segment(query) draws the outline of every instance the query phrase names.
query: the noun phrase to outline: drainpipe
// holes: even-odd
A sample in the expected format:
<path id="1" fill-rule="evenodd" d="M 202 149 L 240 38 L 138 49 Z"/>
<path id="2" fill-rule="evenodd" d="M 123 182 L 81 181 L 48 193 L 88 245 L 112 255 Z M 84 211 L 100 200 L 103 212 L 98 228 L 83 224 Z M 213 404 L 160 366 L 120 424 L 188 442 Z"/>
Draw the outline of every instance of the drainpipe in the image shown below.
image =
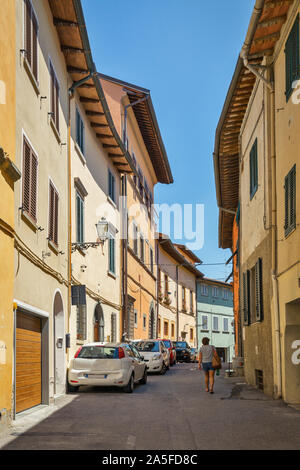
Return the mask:
<path id="1" fill-rule="evenodd" d="M 280 398 L 282 394 L 282 364 L 280 338 L 280 323 L 279 300 L 277 272 L 277 224 L 276 217 L 277 213 L 276 194 L 276 161 L 275 128 L 275 99 L 274 76 L 269 81 L 258 71 L 256 67 L 249 64 L 248 56 L 255 32 L 263 10 L 265 1 L 263 0 L 256 0 L 254 11 L 251 18 L 250 23 L 244 44 L 241 51 L 240 55 L 246 68 L 251 71 L 254 75 L 266 85 L 269 91 L 270 103 L 270 146 L 271 168 L 272 194 L 272 257 L 271 261 L 272 263 L 271 274 L 273 290 L 274 312 L 274 321 L 275 347 L 277 376 L 275 381 L 276 385 L 275 398 Z M 270 70 L 271 67 L 259 66 L 260 69 Z"/>
<path id="2" fill-rule="evenodd" d="M 179 339 L 179 303 L 178 286 L 178 273 L 179 265 L 176 265 L 176 341 L 180 340 Z"/>

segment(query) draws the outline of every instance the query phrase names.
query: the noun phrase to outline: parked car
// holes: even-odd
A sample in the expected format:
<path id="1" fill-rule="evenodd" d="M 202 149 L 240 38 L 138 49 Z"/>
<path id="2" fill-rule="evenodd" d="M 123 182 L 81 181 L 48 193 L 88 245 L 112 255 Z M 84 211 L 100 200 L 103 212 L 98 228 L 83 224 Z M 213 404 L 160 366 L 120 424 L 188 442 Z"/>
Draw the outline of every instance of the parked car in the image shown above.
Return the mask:
<path id="1" fill-rule="evenodd" d="M 198 362 L 198 352 L 197 348 L 191 348 L 191 362 Z"/>
<path id="2" fill-rule="evenodd" d="M 148 372 L 155 372 L 163 374 L 169 369 L 170 363 L 170 357 L 169 352 L 165 345 L 163 341 L 155 339 L 153 340 L 143 340 L 136 344 L 136 348 L 143 356 L 148 368 Z"/>
<path id="3" fill-rule="evenodd" d="M 176 341 L 175 345 L 176 349 L 176 353 L 177 361 L 182 362 L 191 362 L 191 349 L 189 345 L 186 341 Z"/>
<path id="4" fill-rule="evenodd" d="M 173 366 L 175 363 L 176 365 L 176 351 L 174 343 L 171 340 L 165 339 L 160 340 L 163 341 L 164 344 L 169 351 L 170 357 L 170 366 Z"/>
<path id="5" fill-rule="evenodd" d="M 147 366 L 142 355 L 137 350 L 133 345 L 122 343 L 101 343 L 95 342 L 83 346 L 77 351 L 73 360 L 71 360 L 68 371 L 68 392 L 76 392 L 80 386 L 114 386 L 123 388 L 125 392 L 132 393 L 134 389 L 134 383 L 147 384 Z"/>

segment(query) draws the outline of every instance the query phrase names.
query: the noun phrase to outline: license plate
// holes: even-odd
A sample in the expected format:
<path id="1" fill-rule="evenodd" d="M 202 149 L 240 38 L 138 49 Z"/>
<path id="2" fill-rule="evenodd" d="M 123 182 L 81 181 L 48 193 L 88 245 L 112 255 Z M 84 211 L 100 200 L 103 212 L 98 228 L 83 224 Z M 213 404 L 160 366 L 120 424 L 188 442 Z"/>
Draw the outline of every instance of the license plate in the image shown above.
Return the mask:
<path id="1" fill-rule="evenodd" d="M 104 379 L 102 378 L 106 379 L 107 377 L 107 373 L 106 375 L 102 374 L 103 375 L 95 374 L 85 374 L 84 376 L 85 378 L 98 379 Z"/>

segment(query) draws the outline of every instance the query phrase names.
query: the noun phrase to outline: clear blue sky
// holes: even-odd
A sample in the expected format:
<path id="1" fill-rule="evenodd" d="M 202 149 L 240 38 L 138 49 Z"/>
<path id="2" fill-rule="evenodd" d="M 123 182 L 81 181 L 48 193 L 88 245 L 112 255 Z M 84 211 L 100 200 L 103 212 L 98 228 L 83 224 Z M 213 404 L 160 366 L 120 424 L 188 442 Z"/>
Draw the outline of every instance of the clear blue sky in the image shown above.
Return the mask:
<path id="1" fill-rule="evenodd" d="M 155 194 L 156 202 L 162 203 L 205 204 L 205 239 L 203 248 L 195 253 L 206 263 L 224 263 L 232 253 L 218 248 L 218 212 L 216 200 L 212 153 L 214 148 L 215 131 L 237 60 L 247 29 L 255 0 L 217 0 L 213 1 L 195 0 L 112 0 L 108 1 L 94 0 L 82 0 L 93 55 L 98 71 L 151 90 L 151 95 L 174 178 L 174 185 L 158 185 Z M 223 266 L 204 266 L 200 269 L 209 277 L 224 280 L 232 268 Z"/>

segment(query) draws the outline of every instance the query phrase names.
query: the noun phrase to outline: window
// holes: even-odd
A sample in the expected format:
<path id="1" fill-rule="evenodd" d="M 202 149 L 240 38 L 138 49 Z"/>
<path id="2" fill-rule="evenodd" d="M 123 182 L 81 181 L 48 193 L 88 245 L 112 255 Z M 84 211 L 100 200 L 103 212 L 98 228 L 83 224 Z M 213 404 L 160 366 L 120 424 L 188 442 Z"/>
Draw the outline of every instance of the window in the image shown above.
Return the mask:
<path id="1" fill-rule="evenodd" d="M 296 227 L 296 165 L 293 167 L 285 178 L 285 187 L 284 185 L 285 193 L 285 223 L 284 227 L 285 231 L 285 236 L 289 235 Z"/>
<path id="2" fill-rule="evenodd" d="M 143 263 L 144 261 L 144 239 L 142 235 L 140 235 L 140 258 Z"/>
<path id="3" fill-rule="evenodd" d="M 182 310 L 185 311 L 186 311 L 186 291 L 185 287 L 182 286 Z"/>
<path id="4" fill-rule="evenodd" d="M 26 59 L 36 81 L 38 81 L 38 22 L 30 0 L 25 0 L 25 35 L 24 35 L 26 55 Z"/>
<path id="5" fill-rule="evenodd" d="M 77 340 L 81 340 L 82 341 L 86 340 L 86 305 L 78 305 L 77 308 Z"/>
<path id="6" fill-rule="evenodd" d="M 258 187 L 258 171 L 257 150 L 257 139 L 256 139 L 250 152 L 250 199 L 252 199 L 256 192 Z"/>
<path id="7" fill-rule="evenodd" d="M 138 257 L 138 229 L 135 223 L 133 221 L 133 250 L 136 256 L 137 255 Z"/>
<path id="8" fill-rule="evenodd" d="M 150 246 L 150 252 L 149 250 L 150 257 L 149 255 L 150 259 L 150 268 L 152 275 L 154 271 L 153 251 L 153 250 Z"/>
<path id="9" fill-rule="evenodd" d="M 49 221 L 48 240 L 52 242 L 57 246 L 58 246 L 58 203 L 59 199 L 58 194 L 52 182 L 50 182 L 49 189 Z"/>
<path id="10" fill-rule="evenodd" d="M 85 130 L 83 121 L 79 112 L 77 108 L 76 109 L 76 142 L 82 153 L 83 155 L 85 151 Z"/>
<path id="11" fill-rule="evenodd" d="M 219 295 L 219 289 L 217 287 L 213 287 L 213 297 L 217 298 Z"/>
<path id="12" fill-rule="evenodd" d="M 218 332 L 219 330 L 219 321 L 218 317 L 213 317 L 213 331 Z"/>
<path id="13" fill-rule="evenodd" d="M 208 289 L 207 285 L 203 284 L 201 284 L 201 295 L 206 296 L 208 296 Z"/>
<path id="14" fill-rule="evenodd" d="M 190 329 L 190 341 L 193 341 L 194 339 L 194 331 L 191 327 Z"/>
<path id="15" fill-rule="evenodd" d="M 165 298 L 167 298 L 169 294 L 168 293 L 169 289 L 168 282 L 168 276 L 166 273 L 164 276 L 164 286 L 165 294 Z"/>
<path id="16" fill-rule="evenodd" d="M 202 330 L 207 331 L 208 331 L 208 317 L 203 315 L 202 318 L 202 326 L 201 324 Z"/>
<path id="17" fill-rule="evenodd" d="M 190 311 L 192 314 L 194 310 L 193 306 L 194 308 L 193 303 L 193 291 L 190 291 Z"/>
<path id="18" fill-rule="evenodd" d="M 174 338 L 175 336 L 175 325 L 173 322 L 171 325 L 171 337 Z"/>
<path id="19" fill-rule="evenodd" d="M 228 289 L 223 289 L 223 298 L 224 300 L 228 300 L 229 295 L 228 294 Z"/>
<path id="20" fill-rule="evenodd" d="M 286 97 L 286 101 L 288 101 L 293 91 L 293 87 L 292 86 L 294 81 L 299 79 L 299 19 L 299 15 L 298 15 L 286 43 L 285 50 L 286 74 L 286 92 L 285 90 Z"/>
<path id="21" fill-rule="evenodd" d="M 134 325 L 136 329 L 138 326 L 138 314 L 137 310 L 134 310 Z"/>
<path id="22" fill-rule="evenodd" d="M 146 330 L 146 323 L 147 319 L 146 321 L 146 316 L 144 313 L 143 318 L 143 329 Z"/>
<path id="23" fill-rule="evenodd" d="M 109 237 L 109 272 L 113 274 L 115 274 L 115 239 L 111 237 L 110 239 Z"/>
<path id="24" fill-rule="evenodd" d="M 108 170 L 108 194 L 110 198 L 114 203 L 115 201 L 115 178 L 113 174 L 112 174 L 110 170 Z"/>
<path id="25" fill-rule="evenodd" d="M 116 342 L 117 340 L 117 317 L 116 313 L 112 313 L 111 316 L 111 342 Z"/>
<path id="26" fill-rule="evenodd" d="M 84 200 L 80 193 L 76 190 L 76 239 L 77 243 L 84 243 Z"/>
<path id="27" fill-rule="evenodd" d="M 244 324 L 246 327 L 252 323 L 264 320 L 263 319 L 263 271 L 262 260 L 260 257 L 257 262 L 253 268 L 243 273 L 243 284 L 242 288 L 243 290 L 243 302 Z"/>
<path id="28" fill-rule="evenodd" d="M 166 321 L 164 321 L 164 336 L 168 336 L 169 332 L 169 323 Z"/>
<path id="29" fill-rule="evenodd" d="M 23 145 L 23 184 L 22 207 L 22 211 L 29 215 L 36 223 L 37 217 L 37 174 L 38 162 L 37 157 L 34 152 L 26 138 L 24 136 Z"/>
<path id="30" fill-rule="evenodd" d="M 56 128 L 59 133 L 59 85 L 53 66 L 51 62 L 50 63 L 50 77 L 51 83 L 50 87 L 51 105 L 51 117 Z"/>
<path id="31" fill-rule="evenodd" d="M 160 336 L 161 330 L 161 319 L 162 318 L 158 317 L 158 336 Z"/>
<path id="32" fill-rule="evenodd" d="M 223 332 L 227 333 L 228 331 L 229 333 L 229 329 L 228 318 L 223 318 Z"/>

